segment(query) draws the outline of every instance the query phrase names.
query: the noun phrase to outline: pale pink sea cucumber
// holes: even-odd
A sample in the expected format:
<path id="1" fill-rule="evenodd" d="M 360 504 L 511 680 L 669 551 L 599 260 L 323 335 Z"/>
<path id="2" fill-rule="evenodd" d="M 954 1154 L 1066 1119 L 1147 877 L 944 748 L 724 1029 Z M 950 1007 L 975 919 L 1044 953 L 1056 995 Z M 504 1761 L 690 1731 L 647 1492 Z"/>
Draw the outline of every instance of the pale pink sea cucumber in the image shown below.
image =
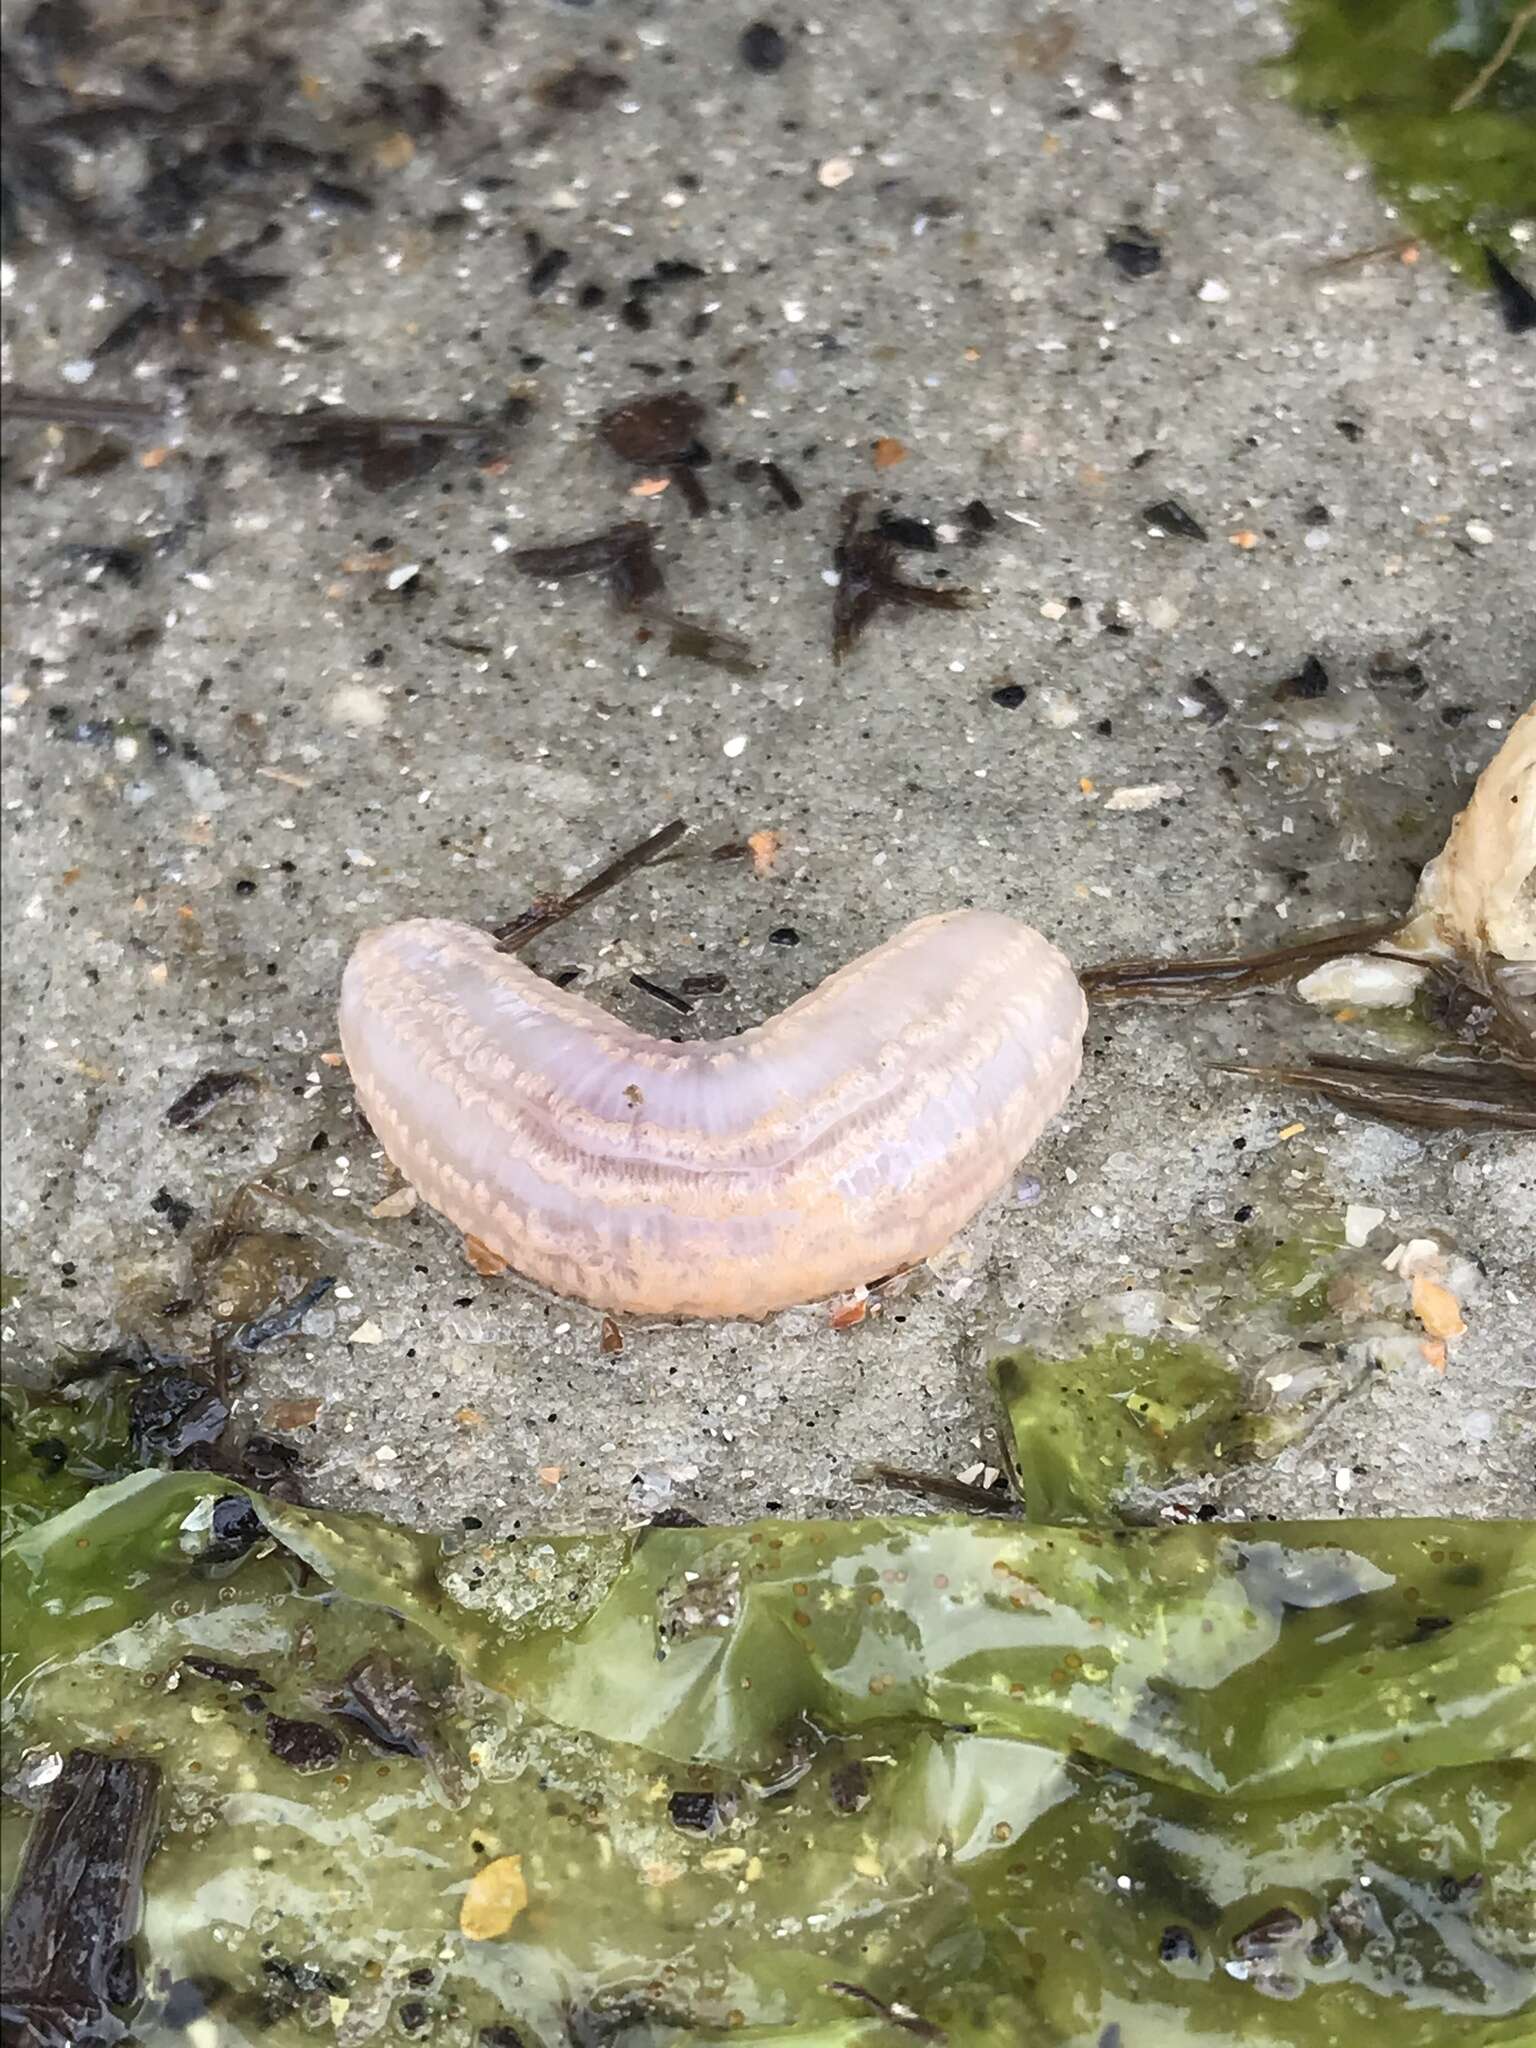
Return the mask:
<path id="1" fill-rule="evenodd" d="M 478 930 L 442 920 L 411 920 L 365 933 L 345 970 L 340 1009 L 341 1040 L 364 1110 L 390 1159 L 432 1207 L 536 1283 L 607 1309 L 668 1316 L 753 1317 L 849 1289 L 918 1263 L 941 1248 L 1004 1184 L 1069 1094 L 1080 1067 L 1086 1004 L 1068 961 L 1035 930 L 996 912 L 962 911 L 924 918 L 830 977 L 771 1021 L 721 1041 L 678 1043 L 648 1037 L 540 978 Z"/>

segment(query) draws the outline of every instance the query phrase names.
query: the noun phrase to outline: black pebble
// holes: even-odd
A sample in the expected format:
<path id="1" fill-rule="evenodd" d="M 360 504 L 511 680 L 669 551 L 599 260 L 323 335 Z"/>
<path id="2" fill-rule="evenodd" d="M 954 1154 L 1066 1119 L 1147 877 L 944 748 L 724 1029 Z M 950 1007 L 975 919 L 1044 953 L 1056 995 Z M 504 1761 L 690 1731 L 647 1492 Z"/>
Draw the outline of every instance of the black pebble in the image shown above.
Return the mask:
<path id="1" fill-rule="evenodd" d="M 1485 248 L 1484 253 L 1491 285 L 1497 298 L 1506 328 L 1512 334 L 1521 334 L 1536 328 L 1536 294 L 1489 249 Z"/>
<path id="2" fill-rule="evenodd" d="M 257 889 L 257 883 L 249 877 L 241 877 L 234 883 L 234 893 L 241 897 L 249 897 L 255 894 Z"/>
<path id="3" fill-rule="evenodd" d="M 977 533 L 991 531 L 997 524 L 996 516 L 983 500 L 977 498 L 969 502 L 964 508 L 963 515 L 967 524 Z"/>
<path id="4" fill-rule="evenodd" d="M 1335 422 L 1336 429 L 1344 438 L 1352 443 L 1356 443 L 1363 437 L 1364 429 L 1359 423 L 1349 419 L 1340 419 Z"/>
<path id="5" fill-rule="evenodd" d="M 1320 658 L 1308 654 L 1299 673 L 1283 680 L 1276 690 L 1276 696 L 1286 699 L 1315 700 L 1326 694 L 1329 688 L 1328 673 Z"/>
<path id="6" fill-rule="evenodd" d="M 164 1218 L 174 1234 L 179 1236 L 193 1217 L 194 1211 L 192 1205 L 170 1193 L 163 1185 L 150 1202 L 151 1210 Z"/>
<path id="7" fill-rule="evenodd" d="M 1170 1925 L 1163 1930 L 1159 1948 L 1160 1960 L 1166 1964 L 1195 1962 L 1198 1958 L 1198 1949 L 1195 1939 L 1188 1929 L 1177 1925 Z"/>
<path id="8" fill-rule="evenodd" d="M 831 1772 L 828 1788 L 832 1804 L 839 1813 L 850 1815 L 859 1813 L 869 1802 L 871 1790 L 868 1768 L 860 1761 L 856 1759 L 839 1765 Z"/>
<path id="9" fill-rule="evenodd" d="M 759 20 L 749 25 L 742 33 L 738 46 L 740 57 L 749 69 L 762 74 L 771 74 L 781 69 L 787 60 L 788 47 L 780 30 L 771 23 Z"/>
<path id="10" fill-rule="evenodd" d="M 1473 707 L 1465 705 L 1444 706 L 1439 713 L 1442 723 L 1450 727 L 1458 727 L 1472 714 Z"/>
<path id="11" fill-rule="evenodd" d="M 212 1512 L 209 1543 L 205 1555 L 212 1562 L 233 1562 L 265 1535 L 264 1525 L 250 1500 L 240 1495 L 228 1495 L 215 1500 Z"/>
<path id="12" fill-rule="evenodd" d="M 705 1526 L 699 1518 L 679 1507 L 666 1507 L 652 1516 L 646 1526 L 653 1529 L 696 1528 Z"/>
<path id="13" fill-rule="evenodd" d="M 786 926 L 774 929 L 769 935 L 769 943 L 780 946 L 797 946 L 800 942 L 800 936 L 794 928 Z"/>
<path id="14" fill-rule="evenodd" d="M 1103 253 L 1127 278 L 1138 279 L 1151 275 L 1162 266 L 1162 252 L 1160 246 L 1141 229 L 1128 229 L 1121 235 L 1108 238 Z"/>
<path id="15" fill-rule="evenodd" d="M 881 533 L 897 546 L 924 551 L 937 551 L 939 543 L 931 523 L 919 518 L 882 511 L 879 515 L 878 522 Z"/>
<path id="16" fill-rule="evenodd" d="M 1019 708 L 1025 701 L 1027 693 L 1025 686 L 1017 683 L 1008 683 L 991 691 L 991 701 L 1000 707 L 1011 710 Z"/>
<path id="17" fill-rule="evenodd" d="M 1214 726 L 1226 718 L 1230 710 L 1230 704 L 1205 673 L 1201 673 L 1192 679 L 1187 688 L 1187 694 L 1199 702 L 1201 709 L 1200 715 L 1206 724 Z"/>
<path id="18" fill-rule="evenodd" d="M 708 1792 L 679 1791 L 674 1793 L 669 1800 L 669 1814 L 674 1826 L 685 1831 L 709 1834 L 714 1833 L 719 1824 L 719 1810 L 714 1795 Z"/>
<path id="19" fill-rule="evenodd" d="M 1208 539 L 1207 531 L 1194 516 L 1177 501 L 1169 498 L 1145 507 L 1141 516 L 1147 525 L 1182 538 L 1203 542 Z"/>

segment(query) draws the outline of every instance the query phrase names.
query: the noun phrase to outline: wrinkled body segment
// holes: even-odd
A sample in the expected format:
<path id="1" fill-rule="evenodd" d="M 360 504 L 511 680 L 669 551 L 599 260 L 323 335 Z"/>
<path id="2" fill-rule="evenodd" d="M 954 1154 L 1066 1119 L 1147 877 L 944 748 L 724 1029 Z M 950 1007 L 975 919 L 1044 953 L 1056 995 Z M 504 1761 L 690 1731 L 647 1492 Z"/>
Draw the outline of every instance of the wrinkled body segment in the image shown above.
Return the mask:
<path id="1" fill-rule="evenodd" d="M 938 1250 L 1001 1187 L 1066 1099 L 1079 1070 L 1086 1004 L 1068 962 L 1037 933 L 998 913 L 966 911 L 923 919 L 836 974 L 769 1023 L 722 1041 L 674 1044 L 632 1031 L 580 997 L 552 987 L 474 928 L 436 920 L 407 921 L 364 934 L 345 971 L 340 1016 L 342 1043 L 363 1107 L 390 1159 L 433 1207 L 535 1282 L 605 1308 L 642 1314 L 752 1317 L 842 1291 L 916 1263 Z"/>

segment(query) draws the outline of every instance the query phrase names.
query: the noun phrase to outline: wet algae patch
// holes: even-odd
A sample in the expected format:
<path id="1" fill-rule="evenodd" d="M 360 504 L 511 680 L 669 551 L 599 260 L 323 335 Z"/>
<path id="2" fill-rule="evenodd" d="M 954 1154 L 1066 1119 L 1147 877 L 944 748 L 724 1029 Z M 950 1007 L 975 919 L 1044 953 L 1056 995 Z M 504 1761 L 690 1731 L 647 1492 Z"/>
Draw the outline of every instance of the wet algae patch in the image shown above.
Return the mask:
<path id="1" fill-rule="evenodd" d="M 1048 1522 L 1100 1521 L 1131 1496 L 1159 1490 L 1274 1453 L 1293 1435 L 1279 1416 L 1256 1413 L 1245 1400 L 1240 1380 L 1223 1359 L 1201 1344 L 1117 1334 L 1105 1337 L 1068 1360 L 1023 1350 L 1003 1353 L 992 1363 L 992 1380 L 1005 1415 L 1011 1481 L 1032 1516 Z"/>
<path id="2" fill-rule="evenodd" d="M 1529 2043 L 1536 2028 L 1536 1529 L 1513 1523 L 1355 1522 L 1124 1529 L 910 1519 L 665 1529 L 462 1548 L 369 1521 L 247 1499 L 207 1472 L 135 1473 L 16 1534 L 4 1550 L 6 1952 L 58 1920 L 56 1888 L 70 1879 L 60 1787 L 133 1807 L 115 1865 L 93 1880 L 112 1926 L 76 1932 L 73 2037 L 172 2044 L 201 2016 L 235 2045 L 419 2039 L 466 2048 L 772 2043 L 778 2048 L 896 2048 L 916 2038 L 970 2048 L 1150 2048 L 1190 2040 L 1311 2048 L 1385 2037 L 1410 2048 Z M 7 2040 L 46 2041 L 57 1980 L 31 1964 L 8 1980 Z M 234 1508 L 250 1523 L 243 1548 L 216 1538 Z"/>
<path id="3" fill-rule="evenodd" d="M 1296 105 L 1331 122 L 1370 164 L 1378 185 L 1410 230 L 1438 247 L 1470 280 L 1493 287 L 1510 326 L 1519 331 L 1520 271 L 1530 264 L 1510 231 L 1530 214 L 1536 187 L 1536 22 L 1525 0 L 1290 0 L 1294 43 L 1275 74 Z"/>

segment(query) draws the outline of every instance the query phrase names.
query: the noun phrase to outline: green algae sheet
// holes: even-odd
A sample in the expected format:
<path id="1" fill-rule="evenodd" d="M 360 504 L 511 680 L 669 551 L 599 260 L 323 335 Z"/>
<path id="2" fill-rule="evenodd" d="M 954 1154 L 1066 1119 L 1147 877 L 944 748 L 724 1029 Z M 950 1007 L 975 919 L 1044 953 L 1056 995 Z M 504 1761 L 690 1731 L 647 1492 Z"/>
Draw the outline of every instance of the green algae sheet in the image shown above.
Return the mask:
<path id="1" fill-rule="evenodd" d="M 1536 1527 L 1423 1521 L 1089 1528 L 950 1518 L 672 1528 L 458 1548 L 372 1522 L 253 1499 L 204 1472 L 140 1473 L 98 1488 L 13 1535 L 4 1552 L 5 2042 L 434 2043 L 450 2048 L 645 2048 L 748 2042 L 786 2048 L 1157 2048 L 1173 2043 L 1468 2048 L 1536 2040 Z"/>

